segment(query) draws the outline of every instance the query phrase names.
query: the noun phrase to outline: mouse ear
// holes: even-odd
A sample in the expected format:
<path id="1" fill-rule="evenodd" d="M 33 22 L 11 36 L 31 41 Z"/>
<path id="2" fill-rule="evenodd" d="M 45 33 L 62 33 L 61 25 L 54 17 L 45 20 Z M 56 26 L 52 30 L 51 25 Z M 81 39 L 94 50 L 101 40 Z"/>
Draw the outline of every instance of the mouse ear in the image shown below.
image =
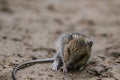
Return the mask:
<path id="1" fill-rule="evenodd" d="M 86 43 L 90 46 L 88 47 L 92 47 L 93 43 L 93 41 L 90 41 Z"/>
<path id="2" fill-rule="evenodd" d="M 73 38 L 72 34 L 71 36 L 70 34 L 68 37 L 68 40 L 72 40 Z"/>

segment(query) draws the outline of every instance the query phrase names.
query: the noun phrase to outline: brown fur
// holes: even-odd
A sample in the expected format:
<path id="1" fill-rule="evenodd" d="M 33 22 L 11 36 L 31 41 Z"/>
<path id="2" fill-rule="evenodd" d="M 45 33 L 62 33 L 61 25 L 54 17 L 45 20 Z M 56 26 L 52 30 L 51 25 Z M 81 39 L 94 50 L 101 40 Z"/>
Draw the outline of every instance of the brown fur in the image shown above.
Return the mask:
<path id="1" fill-rule="evenodd" d="M 83 37 L 83 36 L 76 34 L 73 36 L 78 35 L 76 36 L 80 36 L 82 37 L 76 37 L 78 38 L 74 37 L 73 38 L 73 39 L 69 41 L 66 45 L 64 45 L 63 53 L 63 57 L 65 62 L 63 65 L 63 67 L 76 69 L 81 67 L 85 65 L 87 62 L 90 56 L 91 51 L 91 47 L 89 45 L 86 41 L 86 38 L 88 37 Z"/>

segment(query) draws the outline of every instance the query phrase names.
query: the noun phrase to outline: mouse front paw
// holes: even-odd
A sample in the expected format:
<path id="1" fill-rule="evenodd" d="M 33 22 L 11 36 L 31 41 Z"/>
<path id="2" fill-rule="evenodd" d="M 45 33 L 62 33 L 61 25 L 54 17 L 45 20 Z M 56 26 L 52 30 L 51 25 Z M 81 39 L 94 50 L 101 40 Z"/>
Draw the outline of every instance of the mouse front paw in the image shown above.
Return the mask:
<path id="1" fill-rule="evenodd" d="M 67 73 L 68 71 L 67 67 L 65 66 L 62 67 L 63 73 Z"/>

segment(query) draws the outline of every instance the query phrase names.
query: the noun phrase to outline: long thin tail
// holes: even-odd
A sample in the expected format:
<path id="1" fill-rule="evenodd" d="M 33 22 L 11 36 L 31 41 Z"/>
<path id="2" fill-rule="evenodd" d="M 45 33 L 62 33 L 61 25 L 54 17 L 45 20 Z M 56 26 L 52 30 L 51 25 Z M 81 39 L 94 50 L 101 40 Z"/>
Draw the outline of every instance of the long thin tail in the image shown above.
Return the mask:
<path id="1" fill-rule="evenodd" d="M 12 76 L 13 80 L 17 80 L 16 75 L 17 71 L 28 66 L 38 63 L 46 63 L 54 61 L 54 58 L 47 58 L 49 59 L 44 59 L 34 60 L 28 61 L 18 65 L 18 66 L 14 68 L 12 72 Z"/>

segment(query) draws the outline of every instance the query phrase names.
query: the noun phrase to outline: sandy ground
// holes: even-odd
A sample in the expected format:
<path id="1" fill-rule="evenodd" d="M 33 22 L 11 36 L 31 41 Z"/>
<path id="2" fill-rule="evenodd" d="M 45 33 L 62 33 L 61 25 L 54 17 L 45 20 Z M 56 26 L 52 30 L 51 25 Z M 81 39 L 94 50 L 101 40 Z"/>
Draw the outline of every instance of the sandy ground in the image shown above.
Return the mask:
<path id="1" fill-rule="evenodd" d="M 6 0 L 0 0 L 0 80 L 12 80 L 11 76 L 11 72 L 15 66 L 24 61 L 35 59 L 41 59 L 51 57 L 56 53 L 55 48 L 56 48 L 54 44 L 58 37 L 62 34 L 69 32 L 79 32 L 88 36 L 94 41 L 91 58 L 88 64 L 84 70 L 75 72 L 73 71 L 68 72 L 70 73 L 64 74 L 60 71 L 55 72 L 50 70 L 49 67 L 52 63 L 42 64 L 37 64 L 24 69 L 18 71 L 17 76 L 18 80 L 120 80 L 120 0 Z"/>

